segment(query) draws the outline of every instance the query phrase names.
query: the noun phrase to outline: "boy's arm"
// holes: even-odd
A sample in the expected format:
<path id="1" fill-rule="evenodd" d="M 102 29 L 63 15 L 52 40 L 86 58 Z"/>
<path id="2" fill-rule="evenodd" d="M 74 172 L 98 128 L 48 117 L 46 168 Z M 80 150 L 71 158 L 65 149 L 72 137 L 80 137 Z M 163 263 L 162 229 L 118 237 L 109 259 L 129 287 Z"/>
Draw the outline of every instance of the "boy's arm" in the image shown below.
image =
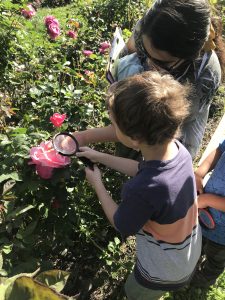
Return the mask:
<path id="1" fill-rule="evenodd" d="M 97 166 L 94 166 L 94 171 L 88 168 L 85 169 L 86 173 L 86 177 L 89 182 L 94 188 L 101 204 L 104 212 L 112 226 L 115 227 L 114 220 L 114 215 L 118 208 L 118 206 L 114 201 L 106 190 L 104 185 L 102 182 L 101 175 L 100 171 Z"/>
<path id="2" fill-rule="evenodd" d="M 89 144 L 92 143 L 112 141 L 118 141 L 113 125 L 108 125 L 110 126 L 99 128 L 93 128 L 78 132 L 74 132 L 73 134 L 77 140 L 80 146 L 84 146 Z"/>
<path id="3" fill-rule="evenodd" d="M 212 208 L 225 212 L 225 197 L 213 194 L 205 193 L 198 196 L 198 207 L 201 208 L 211 207 Z"/>
<path id="4" fill-rule="evenodd" d="M 90 159 L 90 160 L 94 162 L 98 162 L 107 166 L 113 169 L 129 176 L 135 176 L 138 170 L 138 162 L 134 160 L 124 158 L 111 155 L 97 151 L 94 150 L 88 147 L 82 147 L 80 148 L 81 152 L 76 153 L 77 157 L 86 157 Z"/>

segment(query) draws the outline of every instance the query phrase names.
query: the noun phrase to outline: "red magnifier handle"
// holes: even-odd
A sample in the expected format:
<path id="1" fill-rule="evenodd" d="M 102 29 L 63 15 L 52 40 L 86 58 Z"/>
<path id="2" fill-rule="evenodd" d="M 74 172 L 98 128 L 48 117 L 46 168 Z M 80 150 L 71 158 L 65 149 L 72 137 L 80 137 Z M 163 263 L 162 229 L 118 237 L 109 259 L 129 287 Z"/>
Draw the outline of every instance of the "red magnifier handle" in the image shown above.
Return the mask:
<path id="1" fill-rule="evenodd" d="M 199 219 L 202 224 L 209 229 L 213 229 L 215 227 L 215 223 L 211 215 L 207 209 L 205 209 L 201 208 L 200 210 L 199 208 Z"/>

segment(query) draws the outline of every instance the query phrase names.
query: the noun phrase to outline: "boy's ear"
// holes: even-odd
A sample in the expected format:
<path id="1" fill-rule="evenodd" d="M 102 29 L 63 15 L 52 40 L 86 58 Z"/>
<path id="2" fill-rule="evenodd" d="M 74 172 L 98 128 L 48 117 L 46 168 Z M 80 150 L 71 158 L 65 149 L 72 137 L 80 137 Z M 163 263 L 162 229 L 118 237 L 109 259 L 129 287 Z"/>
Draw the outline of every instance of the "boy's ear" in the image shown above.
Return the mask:
<path id="1" fill-rule="evenodd" d="M 139 150 L 139 147 L 141 143 L 139 140 L 135 139 L 131 139 L 132 143 L 134 149 Z"/>

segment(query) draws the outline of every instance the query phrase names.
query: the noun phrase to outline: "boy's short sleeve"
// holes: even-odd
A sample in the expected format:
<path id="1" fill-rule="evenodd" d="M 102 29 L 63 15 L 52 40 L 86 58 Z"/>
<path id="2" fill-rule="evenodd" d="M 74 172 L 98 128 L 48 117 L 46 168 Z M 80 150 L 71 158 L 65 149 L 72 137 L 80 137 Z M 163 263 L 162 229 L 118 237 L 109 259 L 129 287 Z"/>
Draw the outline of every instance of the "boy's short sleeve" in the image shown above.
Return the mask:
<path id="1" fill-rule="evenodd" d="M 123 238 L 136 234 L 146 223 L 152 216 L 156 210 L 156 208 L 148 198 L 145 199 L 143 191 L 142 192 L 135 190 L 129 186 L 125 188 L 125 193 L 123 190 L 122 197 L 123 199 L 116 212 L 114 216 L 114 223 L 116 228 L 121 234 Z M 154 199 L 154 191 L 152 191 L 151 194 Z"/>
<path id="2" fill-rule="evenodd" d="M 225 152 L 225 139 L 224 139 L 220 142 L 219 147 L 219 148 L 222 153 Z"/>

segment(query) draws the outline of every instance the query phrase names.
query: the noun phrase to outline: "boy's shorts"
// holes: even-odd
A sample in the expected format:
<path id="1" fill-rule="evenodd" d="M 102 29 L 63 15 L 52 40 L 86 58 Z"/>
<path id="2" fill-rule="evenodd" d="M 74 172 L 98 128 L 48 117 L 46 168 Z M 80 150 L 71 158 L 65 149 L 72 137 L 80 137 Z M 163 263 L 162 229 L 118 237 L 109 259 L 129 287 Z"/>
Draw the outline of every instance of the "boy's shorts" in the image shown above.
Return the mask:
<path id="1" fill-rule="evenodd" d="M 166 291 L 158 290 L 154 290 L 146 288 L 139 284 L 136 280 L 133 271 L 128 277 L 128 278 L 125 284 L 125 289 L 126 295 L 129 300 L 156 300 L 160 299 L 161 296 L 166 293 Z"/>

